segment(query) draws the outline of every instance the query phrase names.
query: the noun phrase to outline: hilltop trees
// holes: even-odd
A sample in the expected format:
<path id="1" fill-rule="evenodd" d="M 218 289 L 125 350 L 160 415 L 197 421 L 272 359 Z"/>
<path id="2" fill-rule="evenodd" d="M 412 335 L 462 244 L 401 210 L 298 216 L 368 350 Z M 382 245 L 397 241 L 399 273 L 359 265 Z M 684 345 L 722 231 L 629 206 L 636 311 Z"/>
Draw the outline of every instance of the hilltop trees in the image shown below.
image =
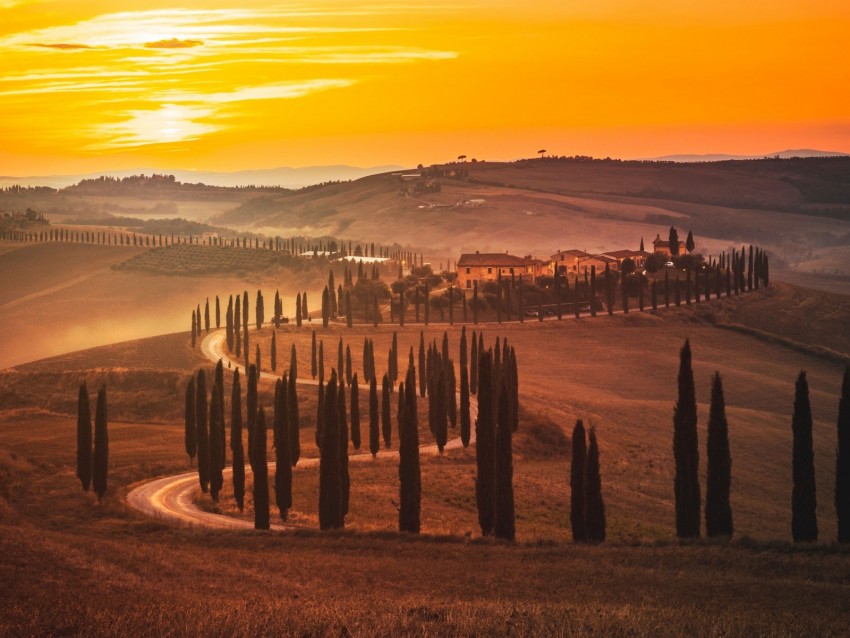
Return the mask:
<path id="1" fill-rule="evenodd" d="M 697 431 L 697 410 L 689 340 L 686 340 L 680 352 L 680 366 L 678 376 L 678 399 L 674 409 L 674 434 L 673 443 L 675 463 L 675 483 L 676 525 L 677 535 L 681 538 L 696 537 L 700 536 L 700 491 L 698 471 L 699 461 Z"/>
<path id="2" fill-rule="evenodd" d="M 92 486 L 99 500 L 102 500 L 107 488 L 108 462 L 107 402 L 106 386 L 102 385 L 98 391 L 95 418 L 95 425 L 92 464 Z"/>
<path id="3" fill-rule="evenodd" d="M 78 400 L 77 435 L 77 461 L 76 476 L 81 481 L 82 489 L 88 491 L 91 483 L 93 463 L 92 450 L 92 428 L 90 406 L 86 383 L 82 382 L 79 387 Z"/>
<path id="4" fill-rule="evenodd" d="M 817 541 L 818 531 L 816 516 L 816 494 L 812 432 L 812 419 L 808 385 L 805 372 L 801 371 L 796 382 L 794 406 L 792 421 L 793 445 L 792 468 L 793 479 L 792 502 L 792 535 L 794 542 Z"/>
<path id="5" fill-rule="evenodd" d="M 733 532 L 733 521 L 729 499 L 731 479 L 731 457 L 729 449 L 728 428 L 725 411 L 725 403 L 722 382 L 719 372 L 715 372 L 712 379 L 711 400 L 707 442 L 707 470 L 705 516 L 707 536 L 731 536 Z"/>
<path id="6" fill-rule="evenodd" d="M 839 403 L 837 428 L 838 432 L 838 443 L 836 457 L 836 477 L 835 500 L 838 528 L 838 543 L 850 543 L 850 366 L 846 366 L 844 372 L 841 395 Z"/>

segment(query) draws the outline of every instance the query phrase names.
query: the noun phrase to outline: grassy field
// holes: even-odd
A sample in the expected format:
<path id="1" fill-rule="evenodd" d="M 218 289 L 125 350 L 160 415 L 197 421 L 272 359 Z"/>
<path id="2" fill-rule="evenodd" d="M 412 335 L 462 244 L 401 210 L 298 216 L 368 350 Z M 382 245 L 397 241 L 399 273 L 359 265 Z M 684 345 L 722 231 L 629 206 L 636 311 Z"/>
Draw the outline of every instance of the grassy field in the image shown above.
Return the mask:
<path id="1" fill-rule="evenodd" d="M 514 458 L 518 544 L 509 545 L 480 538 L 474 502 L 474 450 L 457 450 L 440 457 L 423 457 L 422 538 L 396 534 L 397 465 L 387 458 L 352 465 L 351 510 L 344 533 L 316 532 L 317 471 L 296 470 L 292 519 L 297 528 L 281 533 L 239 533 L 170 528 L 127 509 L 122 497 L 135 482 L 188 469 L 183 447 L 182 392 L 189 373 L 209 364 L 183 333 L 75 352 L 0 373 L 0 598 L 0 635 L 231 635 L 235 634 L 332 635 L 579 635 L 845 635 L 850 602 L 850 552 L 836 546 L 833 500 L 835 422 L 842 367 L 838 362 L 789 346 L 714 326 L 718 319 L 741 317 L 767 323 L 782 298 L 790 316 L 772 326 L 787 340 L 805 341 L 791 315 L 803 326 L 808 315 L 796 289 L 782 288 L 741 301 L 650 315 L 484 327 L 486 343 L 505 336 L 518 352 L 522 415 Z M 724 377 L 733 461 L 732 503 L 736 532 L 733 543 L 678 543 L 674 537 L 672 494 L 672 418 L 679 347 L 686 336 L 692 341 L 703 454 L 710 375 L 718 369 Z M 568 541 L 568 433 L 577 417 L 598 427 L 609 542 L 599 547 L 577 547 Z M 799 369 L 807 369 L 812 397 L 821 543 L 813 546 L 790 545 L 790 419 L 794 380 Z M 74 421 L 76 386 L 80 379 L 109 384 L 110 489 L 102 504 L 82 492 L 74 475 Z M 362 339 L 373 338 L 379 374 L 385 369 L 392 327 L 317 330 L 326 348 L 326 369 L 334 368 L 339 337 L 351 345 L 354 368 L 362 369 Z M 310 328 L 277 330 L 278 353 L 287 365 L 290 344 L 297 346 L 300 377 L 309 378 Z M 304 455 L 313 455 L 314 387 L 299 388 Z M 397 330 L 402 369 L 410 346 L 418 346 L 420 325 Z M 848 306 L 837 297 L 831 312 L 817 319 L 824 328 Z M 260 343 L 266 363 L 271 330 L 266 327 L 250 344 Z M 424 328 L 426 340 L 441 338 L 446 325 Z M 452 352 L 456 354 L 460 327 L 448 329 Z M 260 404 L 271 404 L 270 386 L 264 383 Z M 836 338 L 832 349 L 847 353 L 845 342 Z M 226 493 L 221 509 L 233 510 Z"/>

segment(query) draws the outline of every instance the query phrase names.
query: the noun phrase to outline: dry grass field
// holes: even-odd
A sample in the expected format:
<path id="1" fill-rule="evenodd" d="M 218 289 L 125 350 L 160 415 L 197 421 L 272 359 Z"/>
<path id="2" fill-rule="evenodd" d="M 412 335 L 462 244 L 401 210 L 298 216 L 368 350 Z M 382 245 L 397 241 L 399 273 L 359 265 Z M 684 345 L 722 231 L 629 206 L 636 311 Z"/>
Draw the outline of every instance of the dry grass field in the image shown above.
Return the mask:
<path id="1" fill-rule="evenodd" d="M 850 552 L 836 546 L 833 502 L 835 423 L 842 364 L 805 348 L 808 341 L 846 357 L 850 349 L 845 331 L 849 301 L 780 285 L 766 294 L 652 314 L 482 326 L 487 344 L 502 336 L 517 348 L 522 414 L 514 461 L 518 543 L 510 545 L 480 538 L 474 507 L 474 449 L 423 458 L 422 538 L 396 534 L 397 465 L 387 457 L 352 465 L 351 511 L 345 533 L 316 532 L 317 470 L 296 470 L 292 530 L 280 533 L 229 532 L 172 528 L 129 509 L 122 498 L 134 483 L 188 469 L 183 446 L 182 405 L 184 382 L 193 369 L 212 366 L 190 343 L 187 332 L 89 349 L 23 365 L 0 372 L 0 556 L 0 635 L 175 636 L 202 635 L 511 635 L 720 636 L 844 635 L 850 606 Z M 724 378 L 733 462 L 732 503 L 736 533 L 732 543 L 675 541 L 672 496 L 672 419 L 679 349 L 685 337 L 691 339 L 699 405 L 700 450 L 703 464 L 710 375 L 718 369 Z M 595 548 L 571 544 L 568 521 L 569 430 L 577 417 L 598 428 L 609 541 Z M 790 545 L 791 415 L 794 379 L 801 368 L 807 371 L 811 390 L 821 543 L 801 548 Z M 92 392 L 104 380 L 109 386 L 110 488 L 102 504 L 82 492 L 74 475 L 76 385 L 85 377 Z M 361 370 L 363 338 L 374 338 L 378 373 L 384 370 L 393 327 L 332 327 L 316 332 L 325 345 L 326 370 L 335 365 L 339 336 L 351 345 L 354 367 Z M 300 378 L 309 378 L 310 328 L 277 330 L 279 359 L 287 365 L 290 344 L 297 346 Z M 300 386 L 303 455 L 311 455 L 315 387 Z M 396 329 L 402 367 L 423 326 Z M 787 343 L 719 327 L 724 321 L 769 330 Z M 427 341 L 448 330 L 452 352 L 456 353 L 460 328 L 434 325 L 424 328 Z M 271 331 L 266 327 L 250 344 L 260 343 L 265 369 Z M 270 386 L 262 384 L 261 404 L 271 404 Z M 216 507 L 199 494 L 202 508 Z"/>

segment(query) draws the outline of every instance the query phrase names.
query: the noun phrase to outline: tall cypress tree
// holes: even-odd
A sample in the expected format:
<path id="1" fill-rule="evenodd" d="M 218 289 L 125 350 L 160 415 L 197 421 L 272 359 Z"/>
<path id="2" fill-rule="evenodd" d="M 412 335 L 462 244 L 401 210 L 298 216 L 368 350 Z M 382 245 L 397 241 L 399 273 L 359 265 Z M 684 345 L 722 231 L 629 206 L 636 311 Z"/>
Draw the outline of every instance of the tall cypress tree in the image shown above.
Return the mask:
<path id="1" fill-rule="evenodd" d="M 288 391 L 287 400 L 289 436 L 290 458 L 290 462 L 293 467 L 296 465 L 300 457 L 300 421 L 296 383 L 296 377 L 292 372 L 291 367 L 287 385 Z"/>
<path id="2" fill-rule="evenodd" d="M 225 318 L 226 340 L 228 351 L 232 351 L 234 346 L 233 314 L 233 297 L 232 294 L 229 298 L 227 309 L 225 314 Z"/>
<path id="3" fill-rule="evenodd" d="M 244 333 L 243 334 L 244 346 L 246 361 L 248 357 L 249 337 L 249 318 L 248 295 L 247 291 L 243 291 L 242 308 L 242 324 Z"/>
<path id="4" fill-rule="evenodd" d="M 389 388 L 390 382 L 387 374 L 384 374 L 382 381 L 382 396 L 381 411 L 382 431 L 385 447 L 389 448 L 391 444 L 391 435 L 392 431 L 390 413 L 390 392 Z"/>
<path id="5" fill-rule="evenodd" d="M 296 298 L 296 326 L 300 328 L 302 325 L 303 317 L 302 319 L 301 304 L 301 293 L 299 292 Z"/>
<path id="6" fill-rule="evenodd" d="M 796 382 L 796 389 L 792 421 L 793 445 L 792 471 L 793 477 L 792 506 L 792 535 L 794 542 L 817 541 L 818 533 L 816 514 L 816 493 L 812 431 L 812 419 L 808 385 L 805 372 L 801 371 Z"/>
<path id="7" fill-rule="evenodd" d="M 209 410 L 209 420 L 210 448 L 209 458 L 210 468 L 210 493 L 214 502 L 218 501 L 219 493 L 223 486 L 223 476 L 222 472 L 224 463 L 221 453 L 222 451 L 219 443 L 223 426 L 221 411 L 220 392 L 218 384 L 213 382 Z"/>
<path id="8" fill-rule="evenodd" d="M 494 536 L 511 541 L 515 541 L 515 519 L 513 486 L 512 443 L 512 420 L 510 404 L 510 389 L 506 374 L 502 379 L 502 388 L 499 394 L 498 415 L 495 438 L 494 489 Z"/>
<path id="9" fill-rule="evenodd" d="M 571 450 L 572 456 L 570 476 L 570 520 L 573 539 L 576 543 L 587 540 L 586 525 L 586 490 L 585 486 L 587 451 L 586 435 L 582 420 L 578 418 L 573 430 L 571 444 Z"/>
<path id="10" fill-rule="evenodd" d="M 242 432 L 241 393 L 239 372 L 238 368 L 234 370 L 232 386 L 231 405 L 231 432 L 230 445 L 232 453 L 232 474 L 234 497 L 241 513 L 244 508 L 245 478 L 244 447 L 243 449 Z"/>
<path id="11" fill-rule="evenodd" d="M 470 441 L 471 427 L 470 402 L 469 389 L 468 371 L 466 367 L 461 366 L 460 401 L 460 437 L 464 448 L 468 447 Z"/>
<path id="12" fill-rule="evenodd" d="M 320 529 L 324 530 L 341 528 L 342 523 L 342 495 L 340 469 L 340 440 L 338 422 L 338 415 L 337 380 L 336 373 L 333 369 L 324 395 L 324 421 L 322 429 L 322 440 L 320 460 L 319 519 Z"/>
<path id="13" fill-rule="evenodd" d="M 257 413 L 254 425 L 254 448 L 252 456 L 254 457 L 254 470 L 253 495 L 255 514 L 255 529 L 265 530 L 270 528 L 270 508 L 267 453 L 267 440 L 265 416 L 264 408 L 260 407 Z"/>
<path id="14" fill-rule="evenodd" d="M 678 375 L 678 399 L 674 409 L 674 438 L 673 443 L 675 463 L 675 484 L 676 524 L 677 535 L 681 538 L 700 537 L 700 491 L 698 471 L 699 460 L 697 430 L 697 409 L 689 340 L 686 339 L 680 353 L 680 367 Z"/>
<path id="15" fill-rule="evenodd" d="M 237 359 L 241 357 L 241 296 L 237 293 L 235 302 L 233 318 L 234 322 L 233 328 L 235 344 L 235 352 Z"/>
<path id="16" fill-rule="evenodd" d="M 377 384 L 374 376 L 369 382 L 370 386 L 369 403 L 369 448 L 373 458 L 376 456 L 380 446 L 380 435 L 379 420 L 380 418 L 377 391 Z"/>
<path id="17" fill-rule="evenodd" d="M 320 377 L 318 385 L 317 413 L 316 417 L 315 440 L 317 447 L 321 448 L 323 437 L 323 427 L 325 416 L 325 387 L 323 379 Z"/>
<path id="18" fill-rule="evenodd" d="M 209 334 L 210 326 L 210 316 L 209 299 L 207 298 L 205 303 L 204 322 L 205 331 Z"/>
<path id="19" fill-rule="evenodd" d="M 311 374 L 313 379 L 315 379 L 317 375 L 317 355 L 316 338 L 316 334 L 315 329 L 312 330 L 311 345 Z"/>
<path id="20" fill-rule="evenodd" d="M 837 429 L 838 433 L 838 440 L 836 464 L 836 477 L 835 500 L 838 528 L 838 543 L 850 543 L 850 366 L 846 366 L 844 372 L 841 395 L 839 403 Z"/>
<path id="21" fill-rule="evenodd" d="M 493 396 L 492 357 L 491 353 L 479 352 L 479 373 L 478 416 L 476 422 L 476 464 L 477 468 L 476 487 L 476 499 L 479 523 L 484 537 L 493 533 L 494 520 L 494 485 L 495 463 L 495 432 Z"/>
<path id="22" fill-rule="evenodd" d="M 418 356 L 419 378 L 419 391 L 420 397 L 424 398 L 426 391 L 426 378 L 425 374 L 426 360 L 424 340 L 424 333 L 420 330 L 420 340 Z"/>
<path id="23" fill-rule="evenodd" d="M 219 387 L 219 411 L 221 422 L 221 427 L 218 433 L 218 443 L 220 450 L 221 466 L 223 469 L 226 464 L 226 451 L 225 414 L 224 387 L 224 373 L 223 362 L 219 358 L 214 371 L 214 383 Z"/>
<path id="24" fill-rule="evenodd" d="M 442 453 L 447 441 L 447 427 L 448 423 L 447 418 L 446 399 L 446 384 L 444 378 L 444 371 L 440 368 L 436 375 L 436 382 L 434 387 L 435 393 L 435 439 L 440 453 Z"/>
<path id="25" fill-rule="evenodd" d="M 344 350 L 342 338 L 340 337 L 338 345 L 338 353 L 337 366 L 339 386 L 341 390 L 345 387 L 344 367 Z"/>
<path id="26" fill-rule="evenodd" d="M 322 317 L 323 327 L 327 329 L 330 317 L 330 294 L 326 285 L 322 295 Z"/>
<path id="27" fill-rule="evenodd" d="M 76 476 L 80 479 L 83 491 L 88 491 L 92 480 L 93 461 L 92 450 L 93 443 L 92 436 L 92 426 L 89 399 L 86 384 L 84 380 L 80 385 L 78 395 L 77 442 L 77 463 Z"/>
<path id="28" fill-rule="evenodd" d="M 95 418 L 95 424 L 92 465 L 92 486 L 99 500 L 102 500 L 107 488 L 108 460 L 107 401 L 106 386 L 102 385 L 98 391 Z"/>
<path id="29" fill-rule="evenodd" d="M 420 529 L 421 495 L 421 482 L 418 431 L 418 422 L 416 402 L 416 386 L 413 369 L 409 367 L 405 383 L 400 384 L 399 393 L 399 417 L 400 429 L 399 466 L 400 492 L 399 519 L 399 530 L 404 532 L 419 533 Z"/>
<path id="30" fill-rule="evenodd" d="M 349 435 L 347 422 L 345 398 L 345 390 L 340 386 L 337 396 L 338 404 L 339 444 L 340 460 L 339 464 L 340 472 L 341 506 L 341 512 L 340 527 L 344 526 L 344 520 L 349 510 L 350 494 L 350 483 L 348 449 L 348 439 Z"/>
<path id="31" fill-rule="evenodd" d="M 254 441 L 255 435 L 255 424 L 258 406 L 257 389 L 257 380 L 258 376 L 256 367 L 253 364 L 248 367 L 247 380 L 247 392 L 246 396 L 247 418 L 248 442 L 248 453 L 249 463 L 253 471 L 255 471 L 255 459 L 254 455 L 255 445 Z"/>
<path id="32" fill-rule="evenodd" d="M 201 368 L 197 374 L 195 386 L 196 406 L 195 412 L 198 459 L 198 470 L 200 486 L 204 493 L 208 492 L 209 482 L 210 456 L 210 444 L 208 426 L 208 419 L 205 372 Z"/>
<path id="33" fill-rule="evenodd" d="M 289 411 L 287 406 L 288 380 L 285 375 L 282 380 L 277 380 L 274 420 L 275 431 L 274 435 L 275 445 L 275 481 L 276 503 L 282 520 L 287 520 L 288 512 L 292 505 L 292 469 L 290 443 Z"/>
<path id="34" fill-rule="evenodd" d="M 475 331 L 473 331 L 472 336 L 470 363 L 470 393 L 474 395 L 477 393 L 478 370 L 479 365 L 478 362 L 479 349 Z"/>
<path id="35" fill-rule="evenodd" d="M 587 540 L 591 542 L 603 542 L 606 537 L 606 524 L 604 502 L 602 496 L 598 446 L 595 428 L 591 428 L 589 434 L 589 442 L 586 469 L 586 522 Z"/>
<path id="36" fill-rule="evenodd" d="M 360 416 L 359 395 L 358 380 L 356 372 L 352 377 L 352 381 L 350 386 L 351 390 L 350 403 L 351 427 L 351 441 L 355 450 L 359 450 L 361 445 L 361 425 Z"/>
<path id="37" fill-rule="evenodd" d="M 192 348 L 194 349 L 196 345 L 196 341 L 197 337 L 196 332 L 196 323 L 195 312 L 193 309 L 192 314 L 192 319 L 191 340 Z"/>
<path id="38" fill-rule="evenodd" d="M 270 363 L 272 371 L 276 372 L 277 364 L 277 357 L 276 334 L 273 330 L 270 351 Z"/>
<path id="39" fill-rule="evenodd" d="M 722 382 L 719 372 L 715 372 L 712 381 L 710 414 L 708 428 L 707 453 L 707 470 L 705 516 L 707 536 L 731 536 L 733 532 L 733 521 L 730 503 L 731 469 L 732 461 L 729 448 L 728 427 L 725 411 L 725 403 Z"/>

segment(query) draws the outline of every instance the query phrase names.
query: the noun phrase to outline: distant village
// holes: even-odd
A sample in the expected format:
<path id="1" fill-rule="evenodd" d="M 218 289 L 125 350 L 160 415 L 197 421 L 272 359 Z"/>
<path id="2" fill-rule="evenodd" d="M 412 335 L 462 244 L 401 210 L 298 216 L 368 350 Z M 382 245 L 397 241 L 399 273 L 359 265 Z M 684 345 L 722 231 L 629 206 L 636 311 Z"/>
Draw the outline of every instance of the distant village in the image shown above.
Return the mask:
<path id="1" fill-rule="evenodd" d="M 619 272 L 625 268 L 627 274 L 639 269 L 655 270 L 666 265 L 672 266 L 673 255 L 689 255 L 692 260 L 698 263 L 703 259 L 701 254 L 689 253 L 684 241 L 678 240 L 678 250 L 672 251 L 668 240 L 661 239 L 660 234 L 652 241 L 652 252 L 644 250 L 643 239 L 639 250 L 623 249 L 597 254 L 593 254 L 578 249 L 560 250 L 545 260 L 529 256 L 522 257 L 505 253 L 463 253 L 456 263 L 458 285 L 462 288 L 472 289 L 476 282 L 480 285 L 488 281 L 495 281 L 500 277 L 523 277 L 535 282 L 540 278 L 551 278 L 557 274 L 561 276 L 584 276 L 594 270 L 599 274 L 607 268 Z"/>

